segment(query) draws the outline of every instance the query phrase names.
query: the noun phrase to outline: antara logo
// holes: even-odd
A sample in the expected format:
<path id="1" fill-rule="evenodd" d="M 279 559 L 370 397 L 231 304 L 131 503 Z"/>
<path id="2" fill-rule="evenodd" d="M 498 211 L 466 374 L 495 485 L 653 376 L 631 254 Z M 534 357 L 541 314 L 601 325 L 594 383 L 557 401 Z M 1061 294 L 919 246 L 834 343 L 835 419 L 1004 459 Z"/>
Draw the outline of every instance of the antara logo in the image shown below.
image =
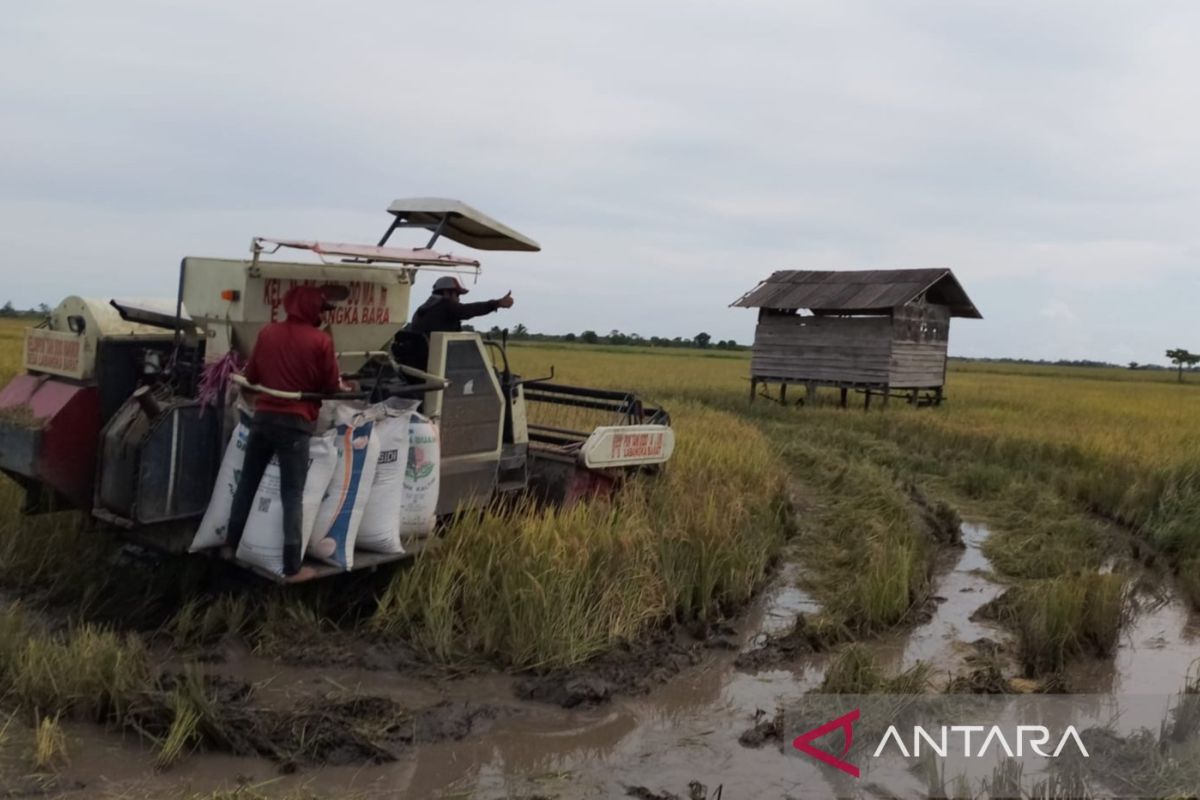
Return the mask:
<path id="1" fill-rule="evenodd" d="M 1065 729 L 1052 752 L 1042 749 L 1051 743 L 1053 737 L 1049 729 L 1043 726 L 1019 725 L 1011 739 L 1016 748 L 1010 746 L 1010 739 L 999 725 L 961 725 L 941 726 L 936 736 L 923 726 L 914 725 L 907 741 L 896 726 L 888 727 L 872 754 L 872 758 L 880 758 L 891 749 L 906 758 L 920 757 L 924 748 L 936 756 L 961 755 L 966 758 L 982 758 L 1002 752 L 1009 757 L 1022 757 L 1028 751 L 1043 758 L 1057 758 L 1070 743 L 1083 758 L 1091 757 L 1073 724 Z M 827 765 L 858 778 L 861 769 L 844 759 L 853 745 L 854 725 L 861 717 L 860 708 L 854 710 L 797 736 L 791 744 L 795 749 Z M 839 730 L 843 733 L 843 745 L 840 757 L 815 747 L 812 742 Z M 961 748 L 953 746 L 961 741 Z"/>
<path id="2" fill-rule="evenodd" d="M 840 770 L 856 778 L 860 776 L 860 769 L 853 764 L 812 746 L 811 742 L 839 729 L 843 731 L 843 744 L 842 757 L 848 754 L 853 742 L 853 725 L 860 717 L 860 709 L 855 709 L 850 712 L 802 734 L 793 740 L 793 747 L 827 765 Z"/>

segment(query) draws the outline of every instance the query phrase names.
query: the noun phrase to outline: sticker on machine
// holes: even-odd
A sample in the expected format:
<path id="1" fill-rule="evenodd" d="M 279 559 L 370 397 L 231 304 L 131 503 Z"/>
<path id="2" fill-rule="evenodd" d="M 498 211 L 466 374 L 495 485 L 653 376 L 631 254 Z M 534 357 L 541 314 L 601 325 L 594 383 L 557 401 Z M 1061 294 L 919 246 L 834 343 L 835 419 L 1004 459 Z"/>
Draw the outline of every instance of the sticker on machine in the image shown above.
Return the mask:
<path id="1" fill-rule="evenodd" d="M 593 431 L 581 448 L 581 457 L 585 466 L 595 469 L 613 467 L 662 464 L 669 460 L 674 448 L 674 431 L 665 425 L 600 426 Z"/>

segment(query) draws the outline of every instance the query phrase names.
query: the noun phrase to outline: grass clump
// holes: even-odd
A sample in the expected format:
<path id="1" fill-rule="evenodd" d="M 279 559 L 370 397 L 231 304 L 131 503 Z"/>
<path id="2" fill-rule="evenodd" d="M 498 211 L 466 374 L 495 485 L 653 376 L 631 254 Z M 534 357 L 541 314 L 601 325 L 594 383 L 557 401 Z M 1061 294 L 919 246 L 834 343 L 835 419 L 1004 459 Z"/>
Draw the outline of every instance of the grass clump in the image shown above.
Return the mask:
<path id="1" fill-rule="evenodd" d="M 202 673 L 193 668 L 186 670 L 175 684 L 167 702 L 172 714 L 170 725 L 165 735 L 156 742 L 158 751 L 155 762 L 156 767 L 161 770 L 169 768 L 203 742 L 205 730 L 218 725 L 214 699 L 206 687 Z"/>
<path id="2" fill-rule="evenodd" d="M 29 623 L 18 605 L 0 610 L 0 686 L 6 687 L 0 698 L 43 715 L 73 713 L 99 720 L 120 717 L 133 697 L 151 681 L 147 651 L 139 639 L 131 635 L 123 636 L 86 625 L 55 635 L 44 633 Z"/>
<path id="3" fill-rule="evenodd" d="M 246 595 L 223 594 L 212 600 L 191 597 L 186 600 L 168 622 L 165 628 L 175 647 L 181 649 L 206 645 L 227 634 L 242 634 L 247 632 L 253 623 L 253 615 L 249 600 Z"/>
<path id="4" fill-rule="evenodd" d="M 101 566 L 113 551 L 114 546 L 109 537 L 83 531 L 83 515 L 68 512 L 26 517 L 19 512 L 24 500 L 22 490 L 14 483 L 5 478 L 0 480 L 0 582 L 16 587 L 36 587 L 51 599 L 79 599 L 88 587 L 106 582 Z"/>
<path id="5" fill-rule="evenodd" d="M 1115 650 L 1127 607 L 1126 580 L 1121 575 L 1088 573 L 1035 582 L 1018 588 L 1007 610 L 1018 636 L 1019 654 L 1026 673 L 1033 676 L 1062 670 L 1070 658 L 1083 653 L 1109 657 Z"/>
<path id="6" fill-rule="evenodd" d="M 449 537 L 435 557 L 421 559 L 413 569 L 396 580 L 381 599 L 376 619 L 381 631 L 411 634 L 435 656 L 446 661 L 473 654 L 523 667 L 568 665 L 581 662 L 605 649 L 616 640 L 632 638 L 667 611 L 663 586 L 653 570 L 653 551 L 642 522 L 606 503 L 591 503 L 565 510 L 527 511 L 514 518 L 488 513 L 466 515 L 458 524 L 462 534 Z"/>
<path id="7" fill-rule="evenodd" d="M 67 763 L 67 739 L 60 723 L 60 715 L 41 717 L 34 729 L 34 741 L 31 757 L 31 764 L 36 772 L 49 772 Z"/>
<path id="8" fill-rule="evenodd" d="M 922 661 L 907 670 L 891 677 L 885 675 L 868 649 L 860 644 L 852 644 L 847 646 L 830 661 L 819 691 L 826 694 L 861 694 L 916 695 L 924 693 L 929 683 L 930 667 Z"/>

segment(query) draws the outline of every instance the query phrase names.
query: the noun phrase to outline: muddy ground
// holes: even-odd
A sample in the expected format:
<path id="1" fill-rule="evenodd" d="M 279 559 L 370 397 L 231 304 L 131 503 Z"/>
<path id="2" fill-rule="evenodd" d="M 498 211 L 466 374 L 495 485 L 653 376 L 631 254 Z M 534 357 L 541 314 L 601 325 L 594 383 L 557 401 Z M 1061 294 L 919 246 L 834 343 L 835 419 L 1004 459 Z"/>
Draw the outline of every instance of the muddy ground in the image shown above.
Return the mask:
<path id="1" fill-rule="evenodd" d="M 562 798 L 626 796 L 649 798 L 814 797 L 842 789 L 814 764 L 785 757 L 775 713 L 784 703 L 820 686 L 830 658 L 842 644 L 809 626 L 820 606 L 799 587 L 803 565 L 793 560 L 782 563 L 773 580 L 740 618 L 702 630 L 664 629 L 640 645 L 625 647 L 579 669 L 515 676 L 482 671 L 452 672 L 426 664 L 409 652 L 331 633 L 328 645 L 317 644 L 282 661 L 256 656 L 235 638 L 218 642 L 200 652 L 203 679 L 218 698 L 219 727 L 206 733 L 200 748 L 166 771 L 155 769 L 153 754 L 133 731 L 108 731 L 89 723 L 67 723 L 69 762 L 52 778 L 27 775 L 27 729 L 13 725 L 0 749 L 0 797 L 176 796 L 180 792 L 251 786 L 270 792 L 301 788 L 321 796 L 482 798 Z M 899 630 L 866 643 L 874 657 L 892 673 L 922 662 L 930 665 L 932 689 L 977 692 L 1036 691 L 1039 687 L 1018 678 L 1010 634 L 985 612 L 1007 587 L 996 580 L 981 547 L 989 532 L 983 524 L 964 522 L 958 540 L 945 513 L 924 509 L 944 535 L 933 596 L 925 609 Z M 1113 659 L 1079 661 L 1063 680 L 1075 692 L 1157 692 L 1180 683 L 1200 648 L 1200 621 L 1160 582 L 1149 581 L 1135 593 L 1137 607 Z M 161 736 L 170 720 L 152 703 L 134 714 L 148 735 Z M 165 691 L 170 688 L 172 654 L 163 649 Z"/>

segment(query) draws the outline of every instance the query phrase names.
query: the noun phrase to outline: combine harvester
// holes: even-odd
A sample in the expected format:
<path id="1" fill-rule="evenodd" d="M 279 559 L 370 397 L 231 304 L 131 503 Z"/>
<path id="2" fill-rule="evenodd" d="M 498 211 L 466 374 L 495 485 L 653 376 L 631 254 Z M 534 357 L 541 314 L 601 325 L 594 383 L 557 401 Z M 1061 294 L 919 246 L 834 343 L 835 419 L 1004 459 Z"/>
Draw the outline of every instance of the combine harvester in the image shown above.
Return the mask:
<path id="1" fill-rule="evenodd" d="M 233 351 L 246 358 L 262 326 L 281 317 L 286 289 L 301 283 L 319 285 L 341 300 L 326 316 L 343 375 L 357 390 L 326 399 L 378 402 L 391 397 L 411 398 L 438 425 L 441 451 L 437 512 L 440 517 L 489 504 L 499 496 L 531 493 L 543 500 L 566 505 L 588 494 L 609 491 L 630 473 L 656 470 L 670 458 L 674 441 L 668 414 L 628 393 L 562 385 L 549 378 L 523 379 L 509 369 L 505 342 L 486 340 L 477 332 L 420 334 L 402 331 L 416 277 L 424 271 L 479 273 L 479 261 L 432 250 L 439 238 L 487 251 L 539 251 L 538 243 L 453 199 L 422 198 L 396 201 L 387 209 L 393 219 L 376 246 L 254 238 L 249 260 L 185 257 L 180 264 L 177 299 L 161 304 L 67 297 L 42 324 L 25 331 L 24 371 L 0 391 L 0 468 L 25 490 L 24 514 L 76 509 L 89 513 L 97 527 L 167 552 L 184 553 L 207 506 L 236 413 L 220 398 L 215 409 L 200 398 L 205 366 Z M 526 409 L 533 403 L 605 415 L 606 424 L 587 430 L 532 423 Z M 426 247 L 409 249 L 385 246 L 401 227 L 432 231 Z M 419 546 L 403 555 L 356 551 L 354 570 L 409 557 Z M 310 253 L 311 263 L 267 259 L 284 248 Z M 318 578 L 343 571 L 325 564 L 315 566 Z"/>

